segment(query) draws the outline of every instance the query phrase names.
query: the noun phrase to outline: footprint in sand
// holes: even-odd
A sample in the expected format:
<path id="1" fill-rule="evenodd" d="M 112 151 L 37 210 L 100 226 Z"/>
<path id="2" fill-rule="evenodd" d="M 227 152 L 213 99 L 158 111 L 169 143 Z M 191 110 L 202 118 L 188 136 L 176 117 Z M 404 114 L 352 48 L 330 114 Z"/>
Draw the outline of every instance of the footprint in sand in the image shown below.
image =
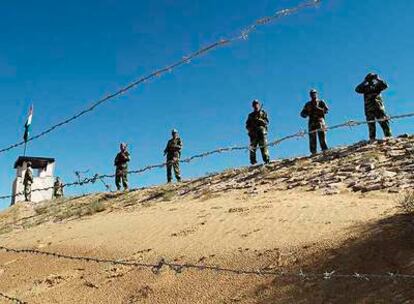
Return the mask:
<path id="1" fill-rule="evenodd" d="M 197 262 L 197 263 L 201 263 L 205 261 L 207 258 L 208 257 L 203 256 L 200 258 L 199 259 Z"/>
<path id="2" fill-rule="evenodd" d="M 245 248 L 239 247 L 238 250 L 241 254 L 242 253 L 250 250 L 250 248 Z"/>
<path id="3" fill-rule="evenodd" d="M 241 235 L 241 237 L 245 238 L 249 236 L 262 230 L 263 229 L 256 229 L 252 231 Z"/>
<path id="4" fill-rule="evenodd" d="M 146 255 L 152 251 L 154 249 L 148 248 L 150 249 L 146 249 L 138 251 L 132 254 L 132 257 L 136 259 L 141 259 L 145 257 L 145 255 Z"/>
<path id="5" fill-rule="evenodd" d="M 268 209 L 274 207 L 271 205 L 261 205 L 253 207 L 255 209 L 259 209 L 263 210 L 264 209 Z"/>
<path id="6" fill-rule="evenodd" d="M 177 258 L 173 258 L 175 259 L 172 261 L 176 262 L 180 262 L 185 260 L 186 256 L 184 255 L 181 256 Z"/>
<path id="7" fill-rule="evenodd" d="M 129 304 L 142 303 L 142 299 L 147 299 L 150 295 L 154 293 L 154 291 L 150 286 L 146 285 L 144 286 L 138 290 L 136 294 L 130 296 L 127 301 L 126 304 Z"/>
<path id="8" fill-rule="evenodd" d="M 184 237 L 195 233 L 196 231 L 196 229 L 192 228 L 187 228 L 189 229 L 185 229 L 180 231 L 176 233 L 172 233 L 171 236 L 172 237 Z"/>
<path id="9" fill-rule="evenodd" d="M 238 207 L 240 208 L 230 208 L 228 211 L 228 213 L 240 213 L 245 212 L 249 210 L 249 208 L 244 208 Z"/>
<path id="10" fill-rule="evenodd" d="M 112 267 L 110 268 L 105 270 L 106 274 L 107 274 L 106 277 L 107 279 L 113 279 L 122 277 L 132 270 L 131 269 L 125 267 L 119 266 L 117 267 Z M 113 280 L 109 280 L 111 281 Z"/>
<path id="11" fill-rule="evenodd" d="M 222 209 L 224 207 L 217 206 L 211 207 L 212 210 L 218 209 Z"/>
<path id="12" fill-rule="evenodd" d="M 44 279 L 36 280 L 33 285 L 32 290 L 33 291 L 41 292 L 45 290 L 50 289 L 62 284 L 72 277 L 67 275 L 61 275 L 53 274 L 51 275 L 50 275 Z"/>

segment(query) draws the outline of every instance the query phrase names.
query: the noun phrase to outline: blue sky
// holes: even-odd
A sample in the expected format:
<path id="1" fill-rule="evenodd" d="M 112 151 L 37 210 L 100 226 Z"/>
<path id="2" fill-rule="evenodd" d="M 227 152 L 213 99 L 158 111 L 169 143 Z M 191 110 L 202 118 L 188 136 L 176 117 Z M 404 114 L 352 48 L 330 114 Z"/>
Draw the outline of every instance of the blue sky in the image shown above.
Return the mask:
<path id="1" fill-rule="evenodd" d="M 377 72 L 391 85 L 384 95 L 389 114 L 412 112 L 411 92 L 414 43 L 414 28 L 411 24 L 414 2 L 407 0 L 390 1 L 382 0 L 324 0 L 318 9 L 309 9 L 262 28 L 247 40 L 215 51 L 169 74 L 150 82 L 108 103 L 66 127 L 30 144 L 29 155 L 57 158 L 57 173 L 66 181 L 74 180 L 74 170 L 90 170 L 94 173 L 112 173 L 114 157 L 122 140 L 128 143 L 132 154 L 131 170 L 163 161 L 162 151 L 173 127 L 179 129 L 185 145 L 183 157 L 219 147 L 247 143 L 244 123 L 252 98 L 263 100 L 271 120 L 269 140 L 306 128 L 306 122 L 298 115 L 308 96 L 309 88 L 317 88 L 332 110 L 327 117 L 328 124 L 334 124 L 350 119 L 364 119 L 362 97 L 354 93 L 354 88 L 370 70 Z M 220 38 L 230 36 L 259 17 L 271 14 L 279 9 L 296 5 L 301 1 L 279 0 L 200 1 L 196 0 L 100 0 L 60 2 L 46 0 L 4 3 L 0 15 L 0 101 L 2 135 L 0 146 L 4 147 L 22 139 L 26 114 L 31 103 L 35 105 L 32 135 L 82 109 L 93 101 L 129 82 Z M 196 161 L 183 167 L 183 177 L 199 176 L 205 173 L 248 164 L 247 152 L 238 152 Z M 20 148 L 0 155 L 0 194 L 9 194 L 14 176 L 13 163 L 22 152 Z M 332 131 L 328 136 L 329 146 L 353 143 L 367 137 L 367 127 Z M 305 139 L 287 142 L 271 151 L 272 158 L 308 154 L 308 143 Z M 164 169 L 130 178 L 133 187 L 165 182 Z M 394 134 L 413 133 L 412 121 L 406 120 L 392 124 Z M 102 189 L 100 185 L 71 190 L 71 194 Z M 0 208 L 7 206 L 10 201 L 1 201 Z"/>

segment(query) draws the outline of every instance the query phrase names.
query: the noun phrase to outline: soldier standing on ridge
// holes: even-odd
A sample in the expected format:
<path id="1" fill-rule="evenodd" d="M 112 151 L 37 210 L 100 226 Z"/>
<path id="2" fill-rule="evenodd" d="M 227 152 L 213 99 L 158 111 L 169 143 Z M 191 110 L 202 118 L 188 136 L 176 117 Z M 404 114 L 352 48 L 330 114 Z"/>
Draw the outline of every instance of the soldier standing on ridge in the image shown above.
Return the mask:
<path id="1" fill-rule="evenodd" d="M 27 162 L 27 168 L 25 173 L 23 182 L 24 188 L 25 201 L 28 202 L 32 201 L 31 200 L 31 196 L 33 179 L 32 165 L 31 162 Z"/>
<path id="2" fill-rule="evenodd" d="M 172 178 L 172 169 L 173 169 L 177 181 L 179 182 L 181 181 L 180 170 L 180 166 L 179 162 L 181 154 L 182 146 L 183 146 L 181 138 L 180 138 L 177 130 L 173 128 L 172 133 L 172 138 L 168 142 L 163 155 L 167 157 L 166 163 L 167 161 L 167 182 L 171 184 Z"/>
<path id="3" fill-rule="evenodd" d="M 58 176 L 55 181 L 53 189 L 54 190 L 53 197 L 57 199 L 62 198 L 64 194 L 63 189 L 64 186 L 62 182 Z"/>
<path id="4" fill-rule="evenodd" d="M 121 143 L 120 146 L 120 151 L 117 155 L 115 159 L 114 164 L 116 168 L 116 174 L 115 181 L 117 189 L 119 192 L 121 189 L 121 182 L 125 191 L 129 190 L 128 189 L 128 163 L 130 160 L 130 155 L 128 151 L 127 150 L 127 146 L 125 143 Z"/>
<path id="5" fill-rule="evenodd" d="M 385 81 L 379 78 L 377 74 L 373 73 L 369 73 L 365 78 L 363 82 L 356 87 L 355 91 L 360 94 L 364 94 L 364 104 L 366 119 L 369 121 L 373 121 L 377 119 L 382 120 L 379 123 L 383 130 L 385 137 L 391 137 L 392 135 L 389 122 L 388 117 L 385 111 L 385 107 L 382 99 L 381 92 L 388 88 L 388 86 Z M 370 141 L 374 141 L 376 138 L 376 122 L 372 122 L 368 123 L 369 133 L 369 137 Z"/>
<path id="6" fill-rule="evenodd" d="M 317 154 L 317 136 L 319 139 L 320 146 L 322 151 L 326 151 L 328 148 L 326 141 L 325 120 L 325 116 L 328 112 L 328 108 L 326 104 L 323 100 L 318 99 L 318 93 L 314 88 L 310 92 L 310 96 L 311 100 L 305 104 L 304 109 L 300 112 L 301 117 L 305 118 L 309 117 L 308 128 L 309 132 L 309 139 L 310 151 L 312 155 Z"/>
<path id="7" fill-rule="evenodd" d="M 250 163 L 253 165 L 257 163 L 256 154 L 257 146 L 259 146 L 261 151 L 263 161 L 266 165 L 270 162 L 270 158 L 268 149 L 267 144 L 267 135 L 269 120 L 266 112 L 262 109 L 258 100 L 254 100 L 252 103 L 253 111 L 248 116 L 246 123 L 246 127 L 250 140 Z"/>

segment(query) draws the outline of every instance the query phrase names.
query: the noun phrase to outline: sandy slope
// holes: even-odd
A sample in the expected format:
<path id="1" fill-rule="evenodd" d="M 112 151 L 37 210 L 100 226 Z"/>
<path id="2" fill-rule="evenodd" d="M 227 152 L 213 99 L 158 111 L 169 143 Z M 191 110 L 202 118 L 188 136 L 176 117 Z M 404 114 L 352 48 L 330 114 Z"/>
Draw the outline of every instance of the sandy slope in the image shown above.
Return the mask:
<path id="1" fill-rule="evenodd" d="M 394 195 L 376 192 L 364 195 L 346 192 L 327 197 L 318 192 L 294 191 L 279 191 L 269 189 L 251 193 L 239 189 L 196 199 L 191 196 L 155 199 L 142 204 L 133 204 L 143 199 L 140 191 L 131 193 L 122 201 L 113 200 L 105 211 L 91 216 L 46 223 L 23 230 L 15 230 L 1 236 L 1 244 L 17 248 L 34 248 L 71 254 L 128 259 L 147 262 L 157 262 L 162 256 L 170 261 L 188 262 L 239 268 L 262 268 L 298 271 L 302 268 L 308 271 L 369 272 L 401 271 L 414 274 L 414 255 L 410 221 L 399 214 Z M 337 281 L 262 278 L 256 276 L 224 274 L 208 271 L 185 270 L 181 275 L 165 268 L 158 276 L 148 270 L 108 265 L 99 265 L 35 256 L 0 253 L 0 290 L 32 303 L 358 303 L 409 303 L 413 296 L 412 285 L 402 282 L 397 285 L 391 281 L 369 282 L 359 280 Z M 394 248 L 389 248 L 386 242 L 392 242 Z M 375 242 L 365 247 L 365 242 Z M 359 249 L 349 252 L 354 246 Z"/>
<path id="2" fill-rule="evenodd" d="M 104 193 L 83 197 L 45 203 L 39 206 L 18 205 L 0 213 L 0 245 L 15 248 L 28 248 L 68 254 L 135 261 L 146 263 L 156 263 L 162 259 L 182 264 L 213 265 L 238 269 L 262 269 L 295 273 L 320 273 L 334 271 L 338 274 L 373 273 L 377 274 L 398 273 L 414 275 L 414 216 L 401 213 L 398 200 L 403 193 L 414 186 L 414 136 L 406 136 L 372 144 L 361 143 L 337 149 L 316 157 L 277 161 L 266 167 L 259 166 L 228 171 L 170 186 L 162 186 L 122 193 Z M 59 259 L 53 257 L 0 252 L 0 291 L 31 303 L 225 303 L 258 303 L 414 303 L 414 279 L 396 279 L 389 276 L 369 280 L 354 278 L 337 278 L 328 280 L 287 276 L 283 278 L 185 269 L 181 274 L 163 266 L 159 274 L 154 274 L 151 269 Z"/>

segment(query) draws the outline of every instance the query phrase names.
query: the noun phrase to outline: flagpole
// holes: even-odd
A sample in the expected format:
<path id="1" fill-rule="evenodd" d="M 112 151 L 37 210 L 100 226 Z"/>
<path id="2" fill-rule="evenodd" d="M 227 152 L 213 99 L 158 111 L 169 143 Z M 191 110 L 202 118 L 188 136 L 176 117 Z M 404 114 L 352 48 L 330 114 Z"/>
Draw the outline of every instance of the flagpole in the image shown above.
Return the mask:
<path id="1" fill-rule="evenodd" d="M 22 156 L 26 156 L 27 146 L 27 140 L 24 145 L 24 155 Z"/>

